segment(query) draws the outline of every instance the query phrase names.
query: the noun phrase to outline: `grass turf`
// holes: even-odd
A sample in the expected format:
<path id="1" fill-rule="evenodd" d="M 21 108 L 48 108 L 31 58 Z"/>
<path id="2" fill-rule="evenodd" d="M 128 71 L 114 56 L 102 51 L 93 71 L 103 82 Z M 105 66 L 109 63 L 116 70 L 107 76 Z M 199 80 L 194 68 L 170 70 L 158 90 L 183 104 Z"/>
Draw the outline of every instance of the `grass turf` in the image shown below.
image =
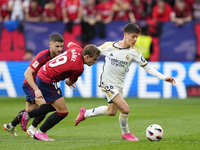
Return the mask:
<path id="1" fill-rule="evenodd" d="M 0 149 L 7 150 L 33 150 L 37 149 L 48 150 L 59 150 L 63 149 L 72 150 L 116 150 L 127 150 L 131 149 L 140 150 L 200 150 L 200 132 L 199 127 L 200 121 L 199 117 L 200 111 L 199 107 L 200 103 L 200 98 L 189 98 L 184 100 L 176 99 L 147 99 L 127 98 L 126 100 L 130 107 L 129 122 L 128 120 L 130 131 L 141 140 L 138 142 L 134 142 L 123 140 L 121 136 L 121 131 L 118 119 L 119 114 L 113 117 L 102 116 L 89 118 L 82 122 L 75 128 L 74 123 L 75 119 L 81 107 L 88 109 L 103 105 L 108 105 L 105 99 L 92 98 L 88 99 L 82 98 L 73 98 L 69 99 L 65 98 L 65 100 L 69 110 L 69 115 L 57 125 L 47 132 L 49 137 L 55 139 L 55 142 L 46 141 L 39 141 L 27 136 L 25 132 L 21 130 L 20 124 L 16 127 L 18 136 L 16 137 L 9 135 L 4 129 L 0 130 Z M 25 108 L 25 98 L 8 98 L 0 97 L 0 125 L 11 122 L 19 111 Z M 158 142 L 152 142 L 147 139 L 145 133 L 147 127 L 154 123 L 161 125 L 164 131 L 164 135 L 162 140 Z M 32 120 L 27 124 L 30 125 Z"/>

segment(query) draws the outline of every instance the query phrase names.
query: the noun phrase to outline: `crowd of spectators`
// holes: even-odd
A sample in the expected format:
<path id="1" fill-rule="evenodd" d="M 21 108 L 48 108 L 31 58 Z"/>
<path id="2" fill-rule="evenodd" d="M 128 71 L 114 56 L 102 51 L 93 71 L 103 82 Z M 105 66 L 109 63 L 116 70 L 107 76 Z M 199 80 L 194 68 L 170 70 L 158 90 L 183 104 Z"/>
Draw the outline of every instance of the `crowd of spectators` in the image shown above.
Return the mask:
<path id="1" fill-rule="evenodd" d="M 170 21 L 174 22 L 178 26 L 182 26 L 186 22 L 193 20 L 200 20 L 200 0 L 0 0 L 0 22 L 5 22 L 9 20 L 17 20 L 20 22 L 26 21 L 31 22 L 37 22 L 41 21 L 48 22 L 52 22 L 63 21 L 64 24 L 66 24 L 66 29 L 68 32 L 72 32 L 72 28 L 74 24 L 81 24 L 83 29 L 82 36 L 82 41 L 86 42 L 92 39 L 95 35 L 95 27 L 97 24 L 100 28 L 99 36 L 104 39 L 105 35 L 105 25 L 110 22 L 119 20 L 132 22 L 137 23 L 142 26 L 148 23 L 151 25 L 161 23 L 166 21 Z"/>

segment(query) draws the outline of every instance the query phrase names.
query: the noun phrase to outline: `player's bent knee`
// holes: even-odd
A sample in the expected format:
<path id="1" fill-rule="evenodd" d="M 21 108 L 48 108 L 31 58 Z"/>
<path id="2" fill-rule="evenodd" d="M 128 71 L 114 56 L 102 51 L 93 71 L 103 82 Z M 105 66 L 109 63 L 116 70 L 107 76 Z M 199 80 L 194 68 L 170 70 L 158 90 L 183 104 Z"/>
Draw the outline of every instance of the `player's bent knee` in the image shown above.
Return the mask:
<path id="1" fill-rule="evenodd" d="M 117 113 L 117 111 L 110 111 L 108 110 L 107 112 L 109 116 L 115 116 Z"/>
<path id="2" fill-rule="evenodd" d="M 110 116 L 114 116 L 118 113 L 114 113 L 112 112 L 107 114 Z"/>
<path id="3" fill-rule="evenodd" d="M 56 111 L 60 113 L 64 113 L 68 112 L 68 111 L 67 107 L 62 107 L 64 108 L 56 108 Z"/>
<path id="4" fill-rule="evenodd" d="M 47 102 L 42 98 L 35 98 L 35 103 L 39 106 Z"/>
<path id="5" fill-rule="evenodd" d="M 125 108 L 127 109 L 122 109 L 120 112 L 123 114 L 129 114 L 129 108 Z"/>
<path id="6" fill-rule="evenodd" d="M 68 115 L 68 112 L 57 112 L 58 115 L 64 118 Z"/>
<path id="7" fill-rule="evenodd" d="M 37 104 L 27 103 L 26 106 L 26 112 L 29 112 L 38 107 L 38 105 Z"/>

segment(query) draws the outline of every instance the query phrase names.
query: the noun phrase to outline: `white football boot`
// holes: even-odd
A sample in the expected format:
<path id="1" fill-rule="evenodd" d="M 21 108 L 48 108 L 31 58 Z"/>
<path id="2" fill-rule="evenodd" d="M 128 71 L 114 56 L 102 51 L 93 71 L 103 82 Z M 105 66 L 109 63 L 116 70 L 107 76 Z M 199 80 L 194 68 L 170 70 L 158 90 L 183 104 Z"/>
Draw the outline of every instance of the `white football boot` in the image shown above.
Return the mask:
<path id="1" fill-rule="evenodd" d="M 9 132 L 10 135 L 17 136 L 17 134 L 15 132 L 16 128 L 15 130 L 15 127 L 12 127 L 8 124 L 4 124 L 3 127 L 4 130 Z"/>
<path id="2" fill-rule="evenodd" d="M 30 126 L 27 131 L 27 135 L 32 137 L 33 139 L 34 135 L 36 129 L 37 128 L 33 127 Z"/>

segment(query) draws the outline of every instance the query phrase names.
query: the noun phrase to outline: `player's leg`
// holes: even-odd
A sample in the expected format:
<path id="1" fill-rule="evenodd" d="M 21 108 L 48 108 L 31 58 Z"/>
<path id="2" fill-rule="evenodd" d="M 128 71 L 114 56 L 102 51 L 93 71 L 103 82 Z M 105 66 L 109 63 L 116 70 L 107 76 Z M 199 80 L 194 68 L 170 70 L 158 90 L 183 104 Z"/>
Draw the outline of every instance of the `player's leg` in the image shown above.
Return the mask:
<path id="1" fill-rule="evenodd" d="M 50 115 L 46 120 L 42 126 L 35 132 L 34 137 L 35 139 L 42 140 L 50 140 L 46 134 L 47 131 L 57 124 L 68 115 L 68 110 L 63 97 L 62 97 L 58 99 L 52 103 L 53 106 L 56 110 L 56 112 Z"/>
<path id="2" fill-rule="evenodd" d="M 26 101 L 26 109 L 20 111 L 16 117 L 15 117 L 11 123 L 5 124 L 3 126 L 4 130 L 9 132 L 9 134 L 17 136 L 17 134 L 15 132 L 16 129 L 15 128 L 17 125 L 18 124 L 21 122 L 21 118 L 23 113 L 26 112 L 27 112 L 34 109 L 35 108 L 39 106 L 37 104 L 33 104 L 30 102 Z"/>
<path id="3" fill-rule="evenodd" d="M 64 99 L 62 95 L 62 92 L 56 82 L 54 83 L 46 83 L 44 82 L 39 78 L 37 76 L 36 81 L 38 86 L 42 93 L 44 98 L 47 103 L 51 103 L 53 108 L 56 109 L 56 112 L 49 116 L 42 126 L 41 125 L 40 129 L 35 132 L 34 137 L 35 138 L 41 140 L 52 140 L 50 139 L 49 139 L 46 133 L 46 131 L 53 127 L 55 125 L 67 116 L 68 112 L 67 107 L 65 103 Z M 43 109 L 42 107 L 40 111 L 47 111 Z M 40 107 L 44 105 L 46 105 L 47 104 L 42 104 Z"/>
<path id="4" fill-rule="evenodd" d="M 19 124 L 21 119 L 21 115 L 19 114 L 21 114 L 26 110 L 24 109 L 22 110 L 18 113 L 18 114 L 13 120 L 12 122 L 4 124 L 3 127 L 4 130 L 9 132 L 10 136 L 11 135 L 17 136 L 16 132 L 14 131 L 16 131 L 15 126 L 16 128 L 17 124 Z"/>
<path id="5" fill-rule="evenodd" d="M 117 94 L 111 101 L 108 96 L 107 98 L 109 101 L 109 102 L 108 106 L 102 106 L 92 109 L 87 110 L 83 108 L 81 108 L 78 116 L 75 123 L 75 126 L 77 126 L 79 122 L 84 121 L 86 118 L 96 116 L 106 116 L 104 115 L 111 116 L 115 116 L 117 114 L 118 108 L 120 112 L 119 120 L 121 129 L 122 129 L 122 133 L 123 135 L 128 134 L 130 133 L 128 125 L 128 121 L 129 107 L 125 100 L 119 95 L 121 94 Z M 113 93 L 115 92 L 110 92 Z M 116 91 L 115 93 L 117 93 Z"/>
<path id="6" fill-rule="evenodd" d="M 33 102 L 26 101 L 26 112 L 29 112 L 34 109 L 38 107 L 38 105 L 36 104 L 31 103 Z M 35 128 L 31 126 L 31 127 L 28 128 L 27 133 L 30 137 L 32 132 L 33 132 L 33 133 L 32 137 L 34 135 L 34 131 L 37 129 Z M 23 115 L 23 114 L 22 113 L 22 115 Z M 28 122 L 27 121 L 27 123 L 28 123 Z"/>
<path id="7" fill-rule="evenodd" d="M 119 118 L 120 126 L 122 130 L 122 133 L 125 134 L 129 133 L 130 132 L 128 126 L 128 121 L 129 107 L 125 100 L 118 94 L 113 100 L 112 99 L 114 105 L 119 109 L 120 113 Z"/>
<path id="8" fill-rule="evenodd" d="M 47 103 L 46 103 L 44 104 L 43 104 L 38 107 L 27 113 L 24 113 L 21 120 L 22 124 L 22 128 L 25 132 L 26 130 L 26 126 L 29 119 L 32 118 L 36 117 L 36 118 L 41 116 L 43 116 L 41 115 L 46 116 L 46 114 L 52 111 L 55 111 L 55 109 L 51 104 Z M 46 134 L 47 133 L 43 134 L 45 140 L 46 139 L 47 141 L 50 140 Z M 33 135 L 34 137 L 34 135 L 37 130 L 36 129 Z"/>
<path id="9" fill-rule="evenodd" d="M 108 106 L 100 106 L 96 108 L 86 110 L 85 108 L 81 108 L 75 122 L 75 126 L 77 126 L 79 122 L 84 121 L 86 118 L 98 116 L 115 116 L 118 110 L 118 109 L 113 103 L 109 103 Z"/>
<path id="10" fill-rule="evenodd" d="M 108 106 L 99 106 L 99 107 L 87 110 L 85 108 L 81 108 L 75 122 L 75 126 L 77 126 L 79 123 L 80 122 L 85 120 L 86 118 L 96 116 L 115 116 L 117 112 L 118 108 L 113 104 L 112 105 L 112 101 L 113 97 L 114 97 L 119 93 L 116 87 L 116 90 L 112 85 L 111 87 L 113 88 L 108 88 L 111 86 L 104 86 L 102 87 L 101 88 L 102 92 L 103 91 L 107 98 L 108 102 Z"/>
<path id="11" fill-rule="evenodd" d="M 84 115 L 85 117 L 86 118 L 96 116 L 115 116 L 118 110 L 118 108 L 112 103 L 108 103 L 108 106 L 100 106 L 96 108 L 92 109 L 86 111 Z"/>
<path id="12" fill-rule="evenodd" d="M 87 118 L 97 116 L 105 116 L 107 115 L 108 117 L 107 108 L 108 110 L 108 106 L 99 106 L 99 107 L 86 110 L 85 108 L 81 108 L 77 117 L 75 121 L 75 125 L 76 127 L 79 123 L 79 122 L 83 121 Z"/>
<path id="13" fill-rule="evenodd" d="M 49 116 L 42 126 L 40 128 L 42 132 L 45 132 L 51 128 L 58 123 L 68 115 L 68 111 L 67 107 L 65 103 L 65 101 L 63 97 L 60 98 L 52 103 L 53 106 L 56 110 L 56 112 Z"/>
<path id="14" fill-rule="evenodd" d="M 32 110 L 38 107 L 37 103 L 36 105 L 35 102 L 35 98 L 31 100 L 30 99 L 26 101 L 26 112 L 30 112 Z M 31 132 L 33 132 L 34 135 L 35 128 L 31 127 L 30 129 L 29 127 L 29 132 L 26 133 L 31 136 Z M 27 124 L 28 122 L 30 120 L 27 120 Z M 26 131 L 26 130 L 27 129 L 23 130 Z M 21 116 L 23 115 L 22 113 Z M 21 126 L 22 126 L 22 125 L 21 124 Z"/>
<path id="15" fill-rule="evenodd" d="M 122 137 L 127 140 L 136 141 L 140 140 L 134 136 L 130 133 L 128 125 L 128 121 L 129 107 L 125 100 L 122 98 L 120 94 L 119 94 L 115 96 L 112 100 L 115 105 L 116 105 L 120 112 L 119 119 L 120 125 L 122 132 Z"/>
<path id="16" fill-rule="evenodd" d="M 38 87 L 41 91 L 43 95 L 44 99 L 46 102 L 47 103 L 51 103 L 57 99 L 61 98 L 62 96 L 62 92 L 57 92 L 60 91 L 60 88 L 58 88 L 57 83 L 46 83 L 41 80 L 37 75 L 36 77 L 36 82 Z M 55 111 L 55 109 L 52 105 L 44 104 L 41 105 L 40 104 L 45 102 L 43 101 L 44 102 L 38 101 L 37 101 L 38 105 L 40 105 L 39 107 L 38 108 L 33 110 L 28 113 L 22 115 L 21 124 L 23 130 L 26 131 L 26 129 L 27 123 L 30 118 L 37 117 L 41 115 L 46 115 L 48 112 Z"/>
<path id="17" fill-rule="evenodd" d="M 42 122 L 42 121 L 45 117 L 47 115 L 43 114 L 45 115 L 42 115 L 35 117 L 31 125 L 31 126 L 28 127 L 27 131 L 27 135 L 32 136 L 30 137 L 34 137 L 34 133 L 39 123 Z M 44 99 L 42 98 L 35 98 L 35 103 L 38 107 L 39 106 L 46 103 Z M 33 108 L 29 107 L 30 109 L 30 111 L 36 108 L 37 107 Z"/>
<path id="18" fill-rule="evenodd" d="M 24 112 L 28 112 L 37 107 L 39 105 L 35 104 L 35 95 L 34 91 L 31 86 L 27 83 L 25 84 L 24 85 L 23 83 L 22 88 L 26 95 L 26 108 Z M 20 114 L 20 124 L 21 122 L 21 118 L 23 114 Z"/>
<path id="19" fill-rule="evenodd" d="M 24 91 L 26 95 L 26 109 L 20 111 L 17 115 L 13 120 L 12 122 L 8 123 L 3 125 L 4 130 L 9 132 L 9 134 L 17 136 L 17 134 L 15 132 L 15 127 L 18 126 L 16 125 L 20 123 L 21 119 L 22 113 L 27 111 L 28 110 L 32 108 L 29 107 L 29 103 L 31 106 L 32 102 L 34 102 L 35 97 L 33 89 L 29 86 L 31 85 L 25 84 L 24 85 L 23 83 L 22 88 Z M 33 108 L 35 108 L 34 106 Z"/>
<path id="20" fill-rule="evenodd" d="M 47 103 L 43 104 L 29 112 L 27 112 L 23 113 L 21 121 L 21 124 L 22 130 L 26 131 L 27 130 L 26 128 L 28 121 L 32 118 L 37 117 L 43 115 L 45 115 L 50 112 L 55 111 L 55 108 L 50 104 Z"/>
<path id="21" fill-rule="evenodd" d="M 31 102 L 26 101 L 26 112 L 29 112 L 34 109 L 38 107 L 38 105 L 36 104 L 34 104 Z"/>

